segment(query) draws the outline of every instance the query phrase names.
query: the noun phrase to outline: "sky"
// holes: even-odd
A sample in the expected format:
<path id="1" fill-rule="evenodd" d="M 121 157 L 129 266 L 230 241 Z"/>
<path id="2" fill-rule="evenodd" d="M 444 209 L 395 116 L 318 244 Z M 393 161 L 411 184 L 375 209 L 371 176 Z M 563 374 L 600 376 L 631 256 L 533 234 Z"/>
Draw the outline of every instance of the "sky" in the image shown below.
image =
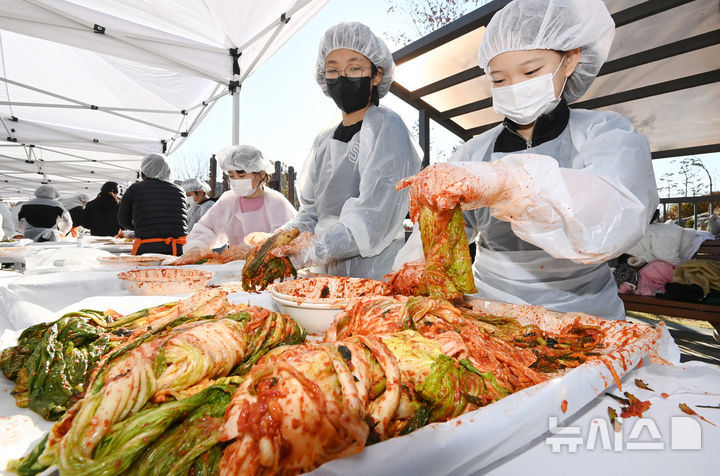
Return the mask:
<path id="1" fill-rule="evenodd" d="M 324 95 L 315 81 L 315 63 L 320 39 L 328 28 L 342 21 L 358 21 L 366 24 L 377 34 L 386 38 L 383 32 L 392 31 L 393 25 L 386 14 L 385 0 L 332 0 L 274 55 L 246 80 L 241 89 L 240 98 L 240 143 L 253 145 L 261 150 L 266 158 L 272 161 L 279 160 L 299 170 L 307 157 L 315 137 L 322 129 L 341 119 L 338 109 L 332 100 Z M 200 126 L 171 157 L 171 164 L 175 156 L 208 157 L 223 147 L 231 144 L 232 100 L 228 95 L 217 103 Z M 409 127 L 417 117 L 417 111 L 389 94 L 380 102 L 401 114 Z M 394 44 L 387 43 L 392 52 L 398 49 Z"/>
<path id="2" fill-rule="evenodd" d="M 260 149 L 268 160 L 283 162 L 299 171 L 310 151 L 315 136 L 329 125 L 340 122 L 340 114 L 332 100 L 324 95 L 315 81 L 314 71 L 319 41 L 329 27 L 343 21 L 358 21 L 366 24 L 378 35 L 385 39 L 392 52 L 404 45 L 395 45 L 387 33 L 407 29 L 407 22 L 397 15 L 388 15 L 386 0 L 332 0 L 272 57 L 247 78 L 241 89 L 240 98 L 240 144 L 250 144 Z M 219 100 L 199 127 L 170 157 L 171 163 L 194 161 L 206 161 L 214 153 L 232 142 L 232 102 L 230 95 Z M 431 159 L 447 155 L 461 140 L 440 126 L 431 124 Z M 399 113 L 410 130 L 418 117 L 417 111 L 390 93 L 380 103 Z M 707 154 L 700 157 L 713 176 L 713 190 L 720 189 L 720 154 Z M 657 181 L 667 173 L 677 174 L 679 159 L 659 159 L 653 161 Z M 699 170 L 698 180 L 705 194 L 707 190 L 707 175 Z"/>

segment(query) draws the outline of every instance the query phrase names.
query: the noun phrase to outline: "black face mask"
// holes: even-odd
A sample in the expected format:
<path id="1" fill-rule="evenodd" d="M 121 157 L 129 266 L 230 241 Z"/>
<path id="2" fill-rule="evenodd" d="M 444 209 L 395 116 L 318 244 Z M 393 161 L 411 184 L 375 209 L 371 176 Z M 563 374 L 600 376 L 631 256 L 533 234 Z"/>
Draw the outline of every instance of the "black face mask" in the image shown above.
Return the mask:
<path id="1" fill-rule="evenodd" d="M 370 103 L 371 83 L 371 77 L 365 77 L 350 79 L 344 76 L 340 76 L 337 80 L 330 81 L 326 80 L 329 94 L 339 108 L 349 114 L 364 108 Z"/>

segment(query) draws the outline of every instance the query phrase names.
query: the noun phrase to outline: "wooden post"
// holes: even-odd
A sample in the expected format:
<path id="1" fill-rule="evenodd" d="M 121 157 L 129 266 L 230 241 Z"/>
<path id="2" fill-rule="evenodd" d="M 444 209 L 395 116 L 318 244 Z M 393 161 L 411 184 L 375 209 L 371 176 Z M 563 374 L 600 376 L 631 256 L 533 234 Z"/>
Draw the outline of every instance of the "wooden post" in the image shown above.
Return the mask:
<path id="1" fill-rule="evenodd" d="M 287 179 L 288 183 L 288 189 L 287 198 L 297 209 L 298 205 L 296 200 L 295 187 L 296 173 L 293 166 L 288 167 Z"/>
<path id="2" fill-rule="evenodd" d="M 229 176 L 225 173 L 223 171 L 223 192 L 229 190 Z"/>
<path id="3" fill-rule="evenodd" d="M 274 190 L 282 192 L 282 166 L 280 161 L 275 161 L 275 170 L 271 177 L 271 178 L 268 184 Z"/>
<path id="4" fill-rule="evenodd" d="M 211 189 L 209 196 L 214 199 L 216 191 L 217 175 L 217 161 L 214 153 L 210 159 L 210 163 L 209 184 Z"/>
<path id="5" fill-rule="evenodd" d="M 682 220 L 682 207 L 683 203 L 679 201 L 678 206 L 678 226 L 685 228 L 684 227 Z"/>

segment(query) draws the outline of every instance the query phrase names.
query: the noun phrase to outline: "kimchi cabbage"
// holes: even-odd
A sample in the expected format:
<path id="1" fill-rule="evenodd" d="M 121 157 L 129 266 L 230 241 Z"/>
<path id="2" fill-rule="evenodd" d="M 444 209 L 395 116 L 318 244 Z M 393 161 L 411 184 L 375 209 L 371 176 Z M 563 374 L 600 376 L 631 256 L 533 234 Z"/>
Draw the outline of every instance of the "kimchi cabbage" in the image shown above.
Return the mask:
<path id="1" fill-rule="evenodd" d="M 259 308 L 250 307 L 225 315 L 189 317 L 181 317 L 117 347 L 104 357 L 91 376 L 85 396 L 66 412 L 52 428 L 44 448 L 33 467 L 47 467 L 55 463 L 62 474 L 86 474 L 98 467 L 99 474 L 109 474 L 113 465 L 108 466 L 104 438 L 126 423 L 133 426 L 131 419 L 141 411 L 166 402 L 183 401 L 212 385 L 216 379 L 248 370 L 242 364 L 255 361 L 271 348 L 283 344 L 292 344 L 304 342 L 305 331 L 287 316 Z M 13 467 L 27 466 L 24 461 L 13 463 Z"/>
<path id="2" fill-rule="evenodd" d="M 452 210 L 438 211 L 425 204 L 419 210 L 418 221 L 425 259 L 425 263 L 407 263 L 398 271 L 385 277 L 389 285 L 399 294 L 432 296 L 449 299 L 459 299 L 464 294 L 471 294 L 476 292 L 472 269 L 472 262 L 466 237 L 462 212 L 459 206 Z"/>

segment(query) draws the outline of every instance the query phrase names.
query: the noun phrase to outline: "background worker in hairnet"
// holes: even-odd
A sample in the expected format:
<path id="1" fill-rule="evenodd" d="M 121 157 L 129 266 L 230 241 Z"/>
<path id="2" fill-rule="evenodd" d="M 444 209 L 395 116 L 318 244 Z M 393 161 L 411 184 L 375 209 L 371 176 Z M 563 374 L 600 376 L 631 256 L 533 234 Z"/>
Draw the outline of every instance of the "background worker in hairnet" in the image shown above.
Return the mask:
<path id="1" fill-rule="evenodd" d="M 182 254 L 182 246 L 185 242 L 187 231 L 187 203 L 185 193 L 181 187 L 173 183 L 171 168 L 163 155 L 153 153 L 144 157 L 141 163 L 141 181 L 133 183 L 126 191 L 119 204 L 118 220 L 121 227 L 136 231 L 132 251 L 133 256 L 148 253 L 171 254 L 176 257 Z"/>
<path id="2" fill-rule="evenodd" d="M 59 201 L 70 214 L 72 222 L 72 227 L 71 232 L 83 224 L 83 210 L 90 198 L 85 193 L 79 193 L 70 197 L 58 199 Z"/>
<path id="3" fill-rule="evenodd" d="M 190 178 L 183 182 L 182 187 L 186 194 L 190 206 L 188 212 L 188 230 L 191 231 L 193 227 L 200 219 L 215 203 L 215 199 L 208 196 L 211 189 L 209 185 L 204 181 L 197 178 Z"/>
<path id="4" fill-rule="evenodd" d="M 184 255 L 173 263 L 179 265 L 192 263 L 208 255 L 211 250 L 226 243 L 233 247 L 243 247 L 243 241 L 248 234 L 259 232 L 269 234 L 296 216 L 296 209 L 281 193 L 264 186 L 269 180 L 270 164 L 263 156 L 260 150 L 250 145 L 239 145 L 225 148 L 216 154 L 221 168 L 228 174 L 230 187 L 192 229 L 188 237 Z"/>
<path id="5" fill-rule="evenodd" d="M 648 144 L 627 118 L 613 112 L 569 109 L 567 104 L 584 95 L 607 57 L 614 33 L 614 24 L 602 0 L 515 0 L 496 13 L 487 27 L 479 51 L 479 64 L 492 84 L 493 109 L 507 117 L 502 124 L 468 141 L 451 159 L 451 163 L 428 168 L 407 182 L 411 182 L 411 216 L 416 206 L 424 202 L 446 209 L 462 204 L 467 225 L 471 227 L 470 237 L 478 239 L 474 271 L 479 296 L 504 302 L 537 304 L 560 312 L 579 311 L 610 319 L 624 319 L 624 312 L 610 269 L 604 262 L 623 253 L 642 237 L 659 202 Z"/>
<path id="6" fill-rule="evenodd" d="M 37 242 L 58 241 L 68 233 L 72 226 L 72 220 L 69 213 L 58 200 L 59 194 L 55 188 L 50 185 L 40 185 L 35 191 L 35 198 L 24 202 L 19 211 L 18 217 L 24 237 Z"/>
<path id="7" fill-rule="evenodd" d="M 17 237 L 22 238 L 22 235 L 16 231 L 15 222 L 12 212 L 9 206 L 4 203 L 0 202 L 0 240 L 8 240 L 13 239 Z"/>
<path id="8" fill-rule="evenodd" d="M 341 23 L 327 30 L 321 41 L 316 66 L 316 79 L 324 93 L 332 98 L 342 112 L 342 121 L 319 134 L 300 175 L 298 188 L 301 207 L 296 218 L 283 226 L 314 234 L 312 238 L 307 234 L 279 251 L 288 253 L 296 265 L 324 265 L 326 272 L 332 275 L 381 278 L 390 271 L 396 254 L 404 242 L 402 222 L 407 212 L 407 192 L 396 192 L 394 182 L 420 171 L 420 160 L 417 148 L 401 118 L 388 108 L 379 106 L 379 99 L 387 94 L 393 78 L 394 66 L 391 54 L 384 42 L 372 33 L 368 27 L 359 23 Z"/>

